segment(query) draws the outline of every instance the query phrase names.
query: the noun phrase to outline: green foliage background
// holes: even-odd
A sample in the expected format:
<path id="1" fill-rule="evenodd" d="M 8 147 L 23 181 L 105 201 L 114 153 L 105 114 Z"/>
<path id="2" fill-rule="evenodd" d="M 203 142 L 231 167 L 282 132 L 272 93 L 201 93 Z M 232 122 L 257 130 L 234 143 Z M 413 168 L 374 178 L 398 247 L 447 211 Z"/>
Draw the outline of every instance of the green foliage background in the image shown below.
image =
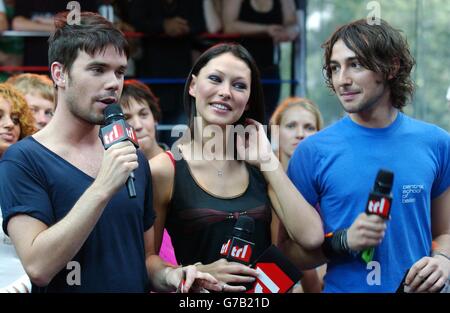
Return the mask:
<path id="1" fill-rule="evenodd" d="M 416 85 L 416 92 L 411 104 L 406 107 L 405 112 L 414 117 L 437 125 L 450 131 L 450 104 L 446 99 L 447 89 L 450 85 L 450 0 L 379 0 L 381 17 L 396 28 L 402 30 L 407 39 L 416 62 L 412 75 Z M 324 116 L 325 122 L 329 124 L 342 116 L 343 112 L 337 98 L 326 88 L 322 72 L 323 52 L 320 46 L 337 27 L 350 21 L 361 18 L 366 18 L 373 9 L 367 9 L 368 4 L 375 1 L 353 0 L 310 0 L 308 4 L 307 29 L 307 96 L 318 104 Z"/>

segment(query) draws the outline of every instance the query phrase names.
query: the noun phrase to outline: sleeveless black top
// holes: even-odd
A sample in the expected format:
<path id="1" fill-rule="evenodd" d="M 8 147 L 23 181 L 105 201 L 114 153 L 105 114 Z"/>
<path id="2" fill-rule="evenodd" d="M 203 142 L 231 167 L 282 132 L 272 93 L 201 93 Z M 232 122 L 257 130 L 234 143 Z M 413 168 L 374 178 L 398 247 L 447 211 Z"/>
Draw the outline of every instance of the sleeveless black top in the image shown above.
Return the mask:
<path id="1" fill-rule="evenodd" d="M 271 243 L 270 225 L 271 221 L 271 206 L 268 195 L 266 182 L 260 171 L 256 168 L 246 164 L 249 174 L 249 184 L 244 194 L 231 198 L 220 198 L 209 193 L 200 187 L 194 179 L 185 160 L 175 161 L 175 173 L 173 194 L 166 222 L 166 227 L 171 237 L 176 257 L 180 264 L 192 264 L 199 262 L 206 264 L 211 263 L 221 258 L 220 249 L 231 235 L 234 226 L 238 217 L 245 214 L 255 219 L 255 229 L 252 242 L 256 243 L 250 261 L 253 262 Z"/>

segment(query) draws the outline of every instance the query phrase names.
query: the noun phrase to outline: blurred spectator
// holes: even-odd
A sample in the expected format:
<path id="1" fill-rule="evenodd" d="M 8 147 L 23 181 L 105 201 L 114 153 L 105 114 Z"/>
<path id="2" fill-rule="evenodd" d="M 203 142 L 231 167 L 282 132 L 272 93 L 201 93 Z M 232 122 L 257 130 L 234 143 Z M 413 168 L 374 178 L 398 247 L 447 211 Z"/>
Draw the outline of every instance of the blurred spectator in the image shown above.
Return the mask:
<path id="1" fill-rule="evenodd" d="M 8 84 L 2 83 L 0 86 L 0 159 L 8 147 L 23 138 L 34 133 L 35 130 L 33 117 L 22 95 Z M 31 284 L 25 272 L 10 240 L 4 233 L 0 226 L 0 293 L 5 292 L 30 292 L 31 288 Z M 3 221 L 0 215 L 0 224 Z"/>
<path id="2" fill-rule="evenodd" d="M 24 73 L 11 77 L 6 81 L 11 84 L 24 95 L 28 105 L 33 113 L 35 121 L 35 127 L 39 130 L 46 126 L 53 116 L 55 108 L 55 102 L 54 95 L 55 93 L 52 80 L 48 76 L 28 73 Z"/>
<path id="3" fill-rule="evenodd" d="M 24 41 L 22 37 L 6 37 L 0 36 L 0 66 L 21 66 L 23 62 L 23 57 Z M 0 0 L 0 7 L 3 2 L 4 4 L 5 11 L 0 10 L 1 12 L 5 12 L 7 20 L 7 25 L 6 29 L 10 28 L 12 19 L 13 19 L 15 12 L 15 0 Z M 0 72 L 0 82 L 4 81 L 9 77 L 10 73 L 8 72 Z M 0 17 L 2 15 L 0 12 Z"/>
<path id="4" fill-rule="evenodd" d="M 279 126 L 279 141 L 276 153 L 285 171 L 287 170 L 288 164 L 291 157 L 300 142 L 323 128 L 323 120 L 322 115 L 318 107 L 309 99 L 297 97 L 288 97 L 281 102 L 277 107 L 270 119 L 270 126 Z M 321 293 L 323 284 L 323 277 L 325 273 L 326 265 L 324 265 L 319 268 L 303 271 L 303 277 L 300 284 L 297 284 L 293 290 L 294 293 L 306 292 L 309 293 Z"/>
<path id="5" fill-rule="evenodd" d="M 223 13 L 224 29 L 225 33 L 238 33 L 244 36 L 239 42 L 248 49 L 254 58 L 260 70 L 263 79 L 280 79 L 279 69 L 278 65 L 280 56 L 279 47 L 277 43 L 285 41 L 291 41 L 295 39 L 299 32 L 294 0 L 236 0 L 223 2 Z M 266 106 L 266 118 L 270 117 L 279 100 L 280 88 L 280 84 L 270 84 L 264 86 L 264 91 Z"/>
<path id="6" fill-rule="evenodd" d="M 222 15 L 222 0 L 202 0 L 201 6 L 203 13 L 202 17 L 203 17 L 205 27 L 204 31 L 205 33 L 214 34 L 221 32 L 223 30 Z M 194 41 L 192 55 L 192 63 L 194 63 L 201 54 L 210 47 L 218 42 L 217 38 L 213 38 L 202 36 L 195 36 Z"/>
<path id="7" fill-rule="evenodd" d="M 203 0 L 202 6 L 203 8 L 203 13 L 205 21 L 206 29 L 207 33 L 217 33 L 222 30 L 222 18 L 221 14 L 222 8 L 222 0 Z"/>
<path id="8" fill-rule="evenodd" d="M 156 0 L 152 1 L 142 0 L 133 0 L 130 4 L 130 20 L 137 31 L 146 33 L 149 37 L 142 40 L 143 54 L 137 68 L 137 75 L 145 78 L 179 79 L 184 80 L 188 75 L 192 62 L 193 36 L 206 31 L 202 5 L 204 0 Z M 182 82 L 178 84 L 154 84 L 152 88 L 159 98 L 162 112 L 162 124 L 185 124 L 187 120 L 182 103 L 183 86 Z M 170 132 L 161 133 L 160 140 L 169 145 L 174 142 L 176 138 L 170 138 Z"/>
<path id="9" fill-rule="evenodd" d="M 61 11 L 66 11 L 68 1 L 42 0 L 16 0 L 15 16 L 12 22 L 12 29 L 20 31 L 35 31 L 54 32 L 54 15 Z M 48 48 L 47 37 L 26 37 L 25 41 L 24 60 L 24 65 L 29 66 L 48 66 L 48 59 L 47 54 Z M 82 11 L 88 11 L 97 12 L 97 6 L 96 1 L 88 0 L 78 0 Z"/>

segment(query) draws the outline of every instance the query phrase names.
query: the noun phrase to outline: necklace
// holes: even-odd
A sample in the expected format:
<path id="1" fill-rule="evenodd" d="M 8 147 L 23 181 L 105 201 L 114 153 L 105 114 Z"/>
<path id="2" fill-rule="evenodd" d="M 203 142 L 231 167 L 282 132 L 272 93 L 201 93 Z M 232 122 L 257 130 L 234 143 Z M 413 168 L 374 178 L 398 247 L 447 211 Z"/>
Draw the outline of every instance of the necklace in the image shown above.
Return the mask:
<path id="1" fill-rule="evenodd" d="M 226 162 L 222 167 L 218 168 L 218 167 L 214 165 L 214 160 L 208 160 L 209 164 L 214 168 L 218 177 L 223 177 L 224 175 L 224 169 Z"/>

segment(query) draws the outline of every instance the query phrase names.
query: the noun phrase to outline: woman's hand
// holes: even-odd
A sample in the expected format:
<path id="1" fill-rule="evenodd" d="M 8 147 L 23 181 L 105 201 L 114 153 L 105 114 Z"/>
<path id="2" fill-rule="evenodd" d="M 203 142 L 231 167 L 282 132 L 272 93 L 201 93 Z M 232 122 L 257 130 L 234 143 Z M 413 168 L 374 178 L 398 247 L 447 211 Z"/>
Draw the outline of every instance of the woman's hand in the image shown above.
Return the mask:
<path id="1" fill-rule="evenodd" d="M 209 292 L 206 290 L 211 290 L 219 292 L 222 291 L 222 285 L 211 274 L 202 272 L 198 270 L 195 265 L 185 266 L 186 267 L 171 268 L 167 275 L 167 280 L 170 285 L 177 288 L 175 292 L 185 293 L 192 292 L 196 293 Z"/>
<path id="2" fill-rule="evenodd" d="M 239 159 L 244 160 L 248 163 L 259 168 L 262 171 L 268 171 L 277 169 L 280 164 L 272 149 L 271 144 L 261 123 L 258 122 L 252 119 L 246 119 L 246 125 L 244 134 L 240 134 L 238 133 L 236 145 Z"/>
<path id="3" fill-rule="evenodd" d="M 201 264 L 195 265 L 200 271 L 211 274 L 213 276 L 218 280 L 220 287 L 219 291 L 224 292 L 245 292 L 247 287 L 236 285 L 238 284 L 249 283 L 254 282 L 258 275 L 256 270 L 242 264 L 235 262 L 229 262 L 225 259 L 222 259 L 206 265 Z M 235 285 L 229 285 L 229 283 L 233 283 Z"/>

